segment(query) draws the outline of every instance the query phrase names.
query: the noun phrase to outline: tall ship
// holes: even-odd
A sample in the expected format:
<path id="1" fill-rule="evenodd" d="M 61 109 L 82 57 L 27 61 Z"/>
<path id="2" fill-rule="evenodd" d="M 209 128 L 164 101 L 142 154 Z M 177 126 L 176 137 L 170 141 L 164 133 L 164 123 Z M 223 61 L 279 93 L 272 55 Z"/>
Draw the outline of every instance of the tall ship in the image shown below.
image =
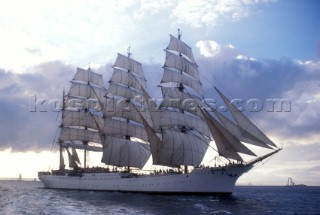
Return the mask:
<path id="1" fill-rule="evenodd" d="M 212 109 L 205 101 L 197 65 L 190 47 L 182 41 L 180 31 L 177 37 L 170 35 L 170 42 L 165 50 L 165 62 L 163 68 L 163 75 L 160 86 L 163 98 L 159 104 L 150 97 L 141 63 L 133 59 L 129 49 L 127 55 L 118 54 L 117 58 L 113 66 L 113 72 L 107 86 L 104 84 L 102 76 L 89 69 L 77 69 L 68 92 L 63 94 L 63 99 L 61 111 L 61 120 L 57 141 L 59 148 L 60 163 L 59 169 L 48 172 L 38 172 L 39 178 L 46 188 L 129 192 L 193 194 L 232 193 L 238 178 L 260 162 L 281 150 L 218 89 L 214 89 L 229 110 L 229 115 Z M 93 155 L 101 157 L 101 165 L 98 167 L 88 166 L 88 156 Z M 205 156 L 214 161 L 207 165 L 204 161 Z M 263 155 L 258 155 L 253 149 L 263 151 Z M 68 168 L 65 164 L 64 157 L 68 157 Z"/>

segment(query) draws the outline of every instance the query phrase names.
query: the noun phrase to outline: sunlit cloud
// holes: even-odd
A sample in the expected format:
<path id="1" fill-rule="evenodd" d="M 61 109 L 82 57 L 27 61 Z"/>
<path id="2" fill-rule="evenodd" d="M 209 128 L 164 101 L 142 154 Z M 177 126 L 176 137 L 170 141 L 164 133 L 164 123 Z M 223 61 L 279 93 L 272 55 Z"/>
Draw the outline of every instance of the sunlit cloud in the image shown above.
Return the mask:
<path id="1" fill-rule="evenodd" d="M 221 0 L 214 1 L 206 0 L 200 0 L 196 1 L 190 0 L 185 1 L 179 1 L 176 7 L 174 8 L 173 13 L 177 20 L 177 23 L 189 24 L 194 27 L 208 26 L 211 27 L 220 24 L 224 21 L 237 21 L 249 16 L 253 5 L 264 3 L 264 4 L 272 2 L 267 0 L 259 1 L 260 0 L 254 1 L 227 0 L 229 1 Z"/>
<path id="2" fill-rule="evenodd" d="M 0 165 L 0 178 L 7 178 L 18 179 L 19 175 L 21 174 L 22 179 L 37 179 L 37 172 L 41 169 L 45 171 L 52 168 L 56 168 L 55 164 L 58 164 L 58 153 L 54 153 L 49 151 L 36 152 L 32 151 L 22 152 L 14 152 L 9 148 L 0 152 L 0 161 L 2 165 Z"/>
<path id="3" fill-rule="evenodd" d="M 198 63 L 204 84 L 205 91 L 211 91 L 212 83 L 222 90 L 234 93 L 228 97 L 235 98 L 241 98 L 245 99 L 258 98 L 263 106 L 262 111 L 255 113 L 249 113 L 260 127 L 264 130 L 280 144 L 285 147 L 295 145 L 310 145 L 319 143 L 319 131 L 320 123 L 319 119 L 320 111 L 315 107 L 320 105 L 319 94 L 319 86 L 320 72 L 319 61 L 313 60 L 304 62 L 288 59 L 256 59 L 245 54 L 240 50 L 233 46 L 223 45 L 211 40 L 212 41 L 199 41 L 197 45 L 202 56 L 198 61 Z M 288 101 L 290 107 L 286 109 L 278 103 L 272 111 L 268 106 L 267 100 L 281 101 L 280 100 Z"/>
<path id="4" fill-rule="evenodd" d="M 0 23 L 0 32 L 2 40 L 0 41 L 1 57 L 0 68 L 8 69 L 18 73 L 31 72 L 26 70 L 27 67 L 34 66 L 43 62 L 58 60 L 85 67 L 91 60 L 98 64 L 111 62 L 114 58 L 116 52 L 125 51 L 128 46 L 134 44 L 136 52 L 147 53 L 154 52 L 153 47 L 159 36 L 147 31 L 151 28 L 164 29 L 169 33 L 168 28 L 174 28 L 183 23 L 195 28 L 203 26 L 214 26 L 221 20 L 237 20 L 247 15 L 253 5 L 265 4 L 267 1 L 242 1 L 238 0 L 228 1 L 209 1 L 205 0 L 195 1 L 172 1 L 164 0 L 155 2 L 148 0 L 136 1 L 120 0 L 92 2 L 87 0 L 58 2 L 54 1 L 39 1 L 35 0 L 24 2 L 14 0 L 2 5 L 0 9 L 1 18 Z M 145 34 L 146 31 L 150 36 L 141 41 Z"/>
<path id="5" fill-rule="evenodd" d="M 205 57 L 213 57 L 219 54 L 221 47 L 219 44 L 214 41 L 210 40 L 208 41 L 199 41 L 196 45 L 199 49 L 200 50 L 200 54 L 204 56 Z"/>

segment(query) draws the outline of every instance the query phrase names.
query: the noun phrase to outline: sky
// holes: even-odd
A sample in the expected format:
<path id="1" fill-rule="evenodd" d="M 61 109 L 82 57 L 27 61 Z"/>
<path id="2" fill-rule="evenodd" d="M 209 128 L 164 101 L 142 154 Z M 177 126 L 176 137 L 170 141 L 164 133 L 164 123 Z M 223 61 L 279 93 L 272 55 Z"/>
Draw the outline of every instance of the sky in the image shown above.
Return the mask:
<path id="1" fill-rule="evenodd" d="M 151 97 L 161 98 L 158 86 L 162 76 L 165 55 L 164 51 L 169 41 L 169 34 L 177 36 L 177 28 L 181 29 L 183 39 L 192 49 L 200 71 L 200 76 L 206 97 L 213 98 L 213 86 L 218 86 L 229 98 L 258 99 L 264 107 L 258 112 L 247 111 L 248 116 L 283 150 L 269 160 L 240 178 L 238 184 L 285 184 L 289 176 L 296 182 L 311 185 L 320 185 L 320 97 L 320 3 L 316 0 L 196 0 L 163 0 L 153 1 L 149 0 L 71 1 L 4 1 L 0 0 L 0 130 L 0 178 L 17 178 L 21 172 L 22 177 L 37 178 L 37 171 L 58 168 L 58 155 L 53 144 L 57 130 L 58 120 L 53 101 L 61 98 L 62 90 L 68 87 L 77 67 L 86 68 L 90 65 L 91 69 L 102 74 L 106 84 L 112 71 L 111 67 L 118 53 L 126 54 L 127 48 L 131 47 L 132 57 L 142 63 Z M 270 108 L 269 99 L 283 99 L 291 104 L 282 110 Z M 44 103 L 35 103 L 35 99 Z"/>

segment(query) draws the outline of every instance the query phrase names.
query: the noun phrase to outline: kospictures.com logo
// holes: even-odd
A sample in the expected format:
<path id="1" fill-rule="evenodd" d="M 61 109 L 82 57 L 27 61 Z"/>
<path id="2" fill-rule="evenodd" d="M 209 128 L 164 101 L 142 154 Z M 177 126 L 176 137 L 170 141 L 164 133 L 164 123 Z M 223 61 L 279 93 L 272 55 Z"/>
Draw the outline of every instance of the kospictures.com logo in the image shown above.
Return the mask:
<path id="1" fill-rule="evenodd" d="M 263 111 L 270 112 L 291 112 L 291 100 L 271 98 L 262 100 L 254 98 L 245 100 L 240 98 L 232 99 L 229 104 L 222 104 L 214 99 L 203 99 L 205 100 L 196 99 L 144 99 L 139 96 L 129 100 L 121 98 L 105 98 L 104 102 L 96 99 L 70 98 L 65 99 L 64 103 L 64 107 L 79 110 L 86 109 L 90 109 L 93 111 L 105 111 L 109 112 L 118 111 L 131 111 L 134 109 L 142 112 L 148 109 L 150 112 L 155 111 L 162 111 L 169 107 L 176 107 L 192 113 L 193 112 L 198 112 L 200 107 L 205 109 L 210 112 L 215 111 L 225 112 L 228 111 L 230 106 L 235 107 L 234 111 L 238 111 L 259 112 Z M 61 111 L 63 102 L 62 99 L 38 99 L 35 95 L 29 98 L 29 112 L 57 112 Z"/>

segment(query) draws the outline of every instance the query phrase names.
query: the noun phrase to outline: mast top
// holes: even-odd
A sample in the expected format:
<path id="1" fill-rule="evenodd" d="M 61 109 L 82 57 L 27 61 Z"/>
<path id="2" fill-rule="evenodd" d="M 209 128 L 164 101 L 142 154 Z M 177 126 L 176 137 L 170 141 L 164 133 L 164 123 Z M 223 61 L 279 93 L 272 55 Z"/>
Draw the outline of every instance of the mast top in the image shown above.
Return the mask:
<path id="1" fill-rule="evenodd" d="M 180 40 L 182 35 L 182 31 L 181 33 L 180 29 L 177 29 L 178 33 L 178 39 Z"/>
<path id="2" fill-rule="evenodd" d="M 129 59 L 132 54 L 130 51 L 130 45 L 127 49 L 127 50 L 128 57 Z"/>

